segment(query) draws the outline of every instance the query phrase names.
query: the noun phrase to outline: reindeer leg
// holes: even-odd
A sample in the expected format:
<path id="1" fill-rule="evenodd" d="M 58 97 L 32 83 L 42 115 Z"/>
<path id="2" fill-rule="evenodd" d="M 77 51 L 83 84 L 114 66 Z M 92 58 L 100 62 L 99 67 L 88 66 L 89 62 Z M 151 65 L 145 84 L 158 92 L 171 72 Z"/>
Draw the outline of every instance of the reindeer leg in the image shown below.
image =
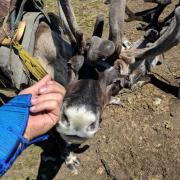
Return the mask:
<path id="1" fill-rule="evenodd" d="M 65 160 L 65 163 L 68 169 L 74 174 L 78 174 L 78 172 L 77 168 L 80 164 L 80 162 L 79 157 L 78 159 L 76 155 L 74 155 L 73 151 L 72 153 L 73 148 L 73 144 L 69 144 L 67 142 L 62 156 L 61 155 L 61 159 Z"/>
<path id="2" fill-rule="evenodd" d="M 77 168 L 80 164 L 80 160 L 76 157 L 78 156 L 75 156 L 71 151 L 70 154 L 66 157 L 65 161 L 66 165 L 71 171 L 73 174 L 78 174 L 78 172 Z"/>

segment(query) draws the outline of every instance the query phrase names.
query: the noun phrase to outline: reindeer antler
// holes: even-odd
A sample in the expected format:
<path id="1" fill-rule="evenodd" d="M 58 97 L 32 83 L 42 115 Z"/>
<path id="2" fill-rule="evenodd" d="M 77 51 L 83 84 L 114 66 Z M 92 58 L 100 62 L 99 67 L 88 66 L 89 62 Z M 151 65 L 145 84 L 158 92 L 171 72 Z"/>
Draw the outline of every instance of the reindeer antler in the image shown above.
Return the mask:
<path id="1" fill-rule="evenodd" d="M 101 12 L 100 15 L 99 13 L 96 19 L 96 22 L 94 27 L 93 36 L 103 37 L 102 36 L 104 24 L 104 16 Z"/>
<path id="2" fill-rule="evenodd" d="M 59 9 L 59 15 L 61 27 L 63 27 L 64 32 L 67 34 L 72 45 L 73 44 L 77 44 L 76 38 L 75 37 L 70 28 L 64 13 L 60 2 L 61 1 L 57 0 L 58 5 Z"/>
<path id="3" fill-rule="evenodd" d="M 111 40 L 115 45 L 115 51 L 113 55 L 113 59 L 115 60 L 120 57 L 119 56 L 121 52 L 122 44 L 122 39 L 124 24 L 125 14 L 126 0 L 111 0 L 109 12 L 109 40 Z"/>
<path id="4" fill-rule="evenodd" d="M 142 21 L 146 23 L 150 23 L 147 26 L 139 27 L 138 30 L 146 30 L 150 28 L 148 27 L 154 26 L 158 26 L 158 20 L 160 15 L 166 7 L 168 5 L 171 3 L 171 0 L 144 0 L 144 2 L 148 2 L 157 3 L 157 6 L 153 8 L 149 9 L 139 12 L 134 13 L 130 10 L 128 6 L 126 6 L 126 14 L 128 15 L 128 19 L 127 17 L 126 22 L 135 21 L 133 20 Z"/>
<path id="5" fill-rule="evenodd" d="M 149 57 L 154 57 L 165 52 L 171 48 L 179 43 L 180 39 L 180 6 L 178 7 L 177 7 L 175 11 L 175 15 L 172 20 L 170 24 L 167 28 L 163 35 L 149 47 L 148 48 L 138 49 L 132 49 L 128 51 L 124 51 L 123 54 L 124 55 L 126 56 L 131 55 L 131 58 L 134 59 L 145 59 Z"/>
<path id="6" fill-rule="evenodd" d="M 167 4 L 171 3 L 171 0 L 144 0 L 144 2 L 150 2 L 160 4 Z"/>
<path id="7" fill-rule="evenodd" d="M 59 0 L 63 10 L 68 23 L 71 30 L 71 31 L 76 39 L 77 44 L 79 51 L 80 54 L 82 54 L 84 50 L 85 45 L 85 41 L 83 37 L 83 34 L 80 29 L 77 23 L 75 15 L 72 7 L 71 2 L 70 0 Z"/>

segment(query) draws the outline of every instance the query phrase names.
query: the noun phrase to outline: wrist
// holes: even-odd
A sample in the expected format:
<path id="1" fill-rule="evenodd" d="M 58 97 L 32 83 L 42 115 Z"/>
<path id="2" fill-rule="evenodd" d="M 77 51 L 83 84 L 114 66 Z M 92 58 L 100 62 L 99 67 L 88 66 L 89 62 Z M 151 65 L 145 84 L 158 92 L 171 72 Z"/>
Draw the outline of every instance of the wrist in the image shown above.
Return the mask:
<path id="1" fill-rule="evenodd" d="M 32 133 L 31 128 L 31 123 L 30 123 L 32 118 L 30 114 L 29 116 L 26 128 L 24 132 L 23 137 L 28 141 L 32 140 L 33 139 L 32 135 L 31 131 Z"/>

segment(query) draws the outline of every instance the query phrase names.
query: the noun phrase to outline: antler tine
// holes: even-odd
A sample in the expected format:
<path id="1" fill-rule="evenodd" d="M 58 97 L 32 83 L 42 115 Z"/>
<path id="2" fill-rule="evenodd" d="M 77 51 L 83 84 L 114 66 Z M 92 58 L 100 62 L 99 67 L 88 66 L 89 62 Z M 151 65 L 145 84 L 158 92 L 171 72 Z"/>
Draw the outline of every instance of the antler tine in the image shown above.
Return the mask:
<path id="1" fill-rule="evenodd" d="M 73 33 L 72 33 L 66 18 L 62 9 L 62 7 L 59 1 L 60 0 L 57 0 L 58 5 L 59 9 L 59 12 L 60 22 L 65 31 L 68 36 L 70 41 L 72 44 L 76 44 L 76 40 Z"/>
<path id="2" fill-rule="evenodd" d="M 135 20 L 139 21 L 143 21 L 143 16 L 137 16 L 135 12 L 134 14 L 127 5 L 125 11 L 128 16 L 128 18 L 124 20 L 127 22 L 134 21 Z"/>
<path id="3" fill-rule="evenodd" d="M 173 11 L 166 17 L 165 18 L 161 23 L 162 26 L 166 26 L 164 25 L 171 20 L 174 15 L 174 11 Z M 179 1 L 176 5 L 176 7 L 180 6 L 180 0 Z"/>
<path id="4" fill-rule="evenodd" d="M 163 5 L 172 3 L 171 2 L 171 0 L 144 0 L 144 2 L 150 2 L 159 4 Z"/>
<path id="5" fill-rule="evenodd" d="M 167 28 L 167 29 L 162 36 L 149 47 L 148 48 L 138 49 L 123 52 L 123 55 L 127 55 L 129 54 L 134 56 L 130 58 L 134 59 L 133 58 L 133 57 L 137 59 L 145 59 L 150 57 L 154 57 L 165 52 L 170 49 L 174 46 L 178 44 L 180 41 L 180 6 L 178 7 L 177 7 L 175 11 L 175 15 L 172 20 L 170 24 Z"/>
<path id="6" fill-rule="evenodd" d="M 65 15 L 69 24 L 70 28 L 74 35 L 76 34 L 76 33 L 79 29 L 78 25 L 76 21 L 75 15 L 71 4 L 70 0 L 60 0 L 61 5 Z"/>
<path id="7" fill-rule="evenodd" d="M 70 28 L 76 39 L 78 47 L 81 49 L 83 49 L 82 46 L 85 46 L 84 37 L 83 39 L 83 34 L 80 30 L 77 23 L 76 18 L 74 13 L 73 8 L 71 4 L 71 1 L 69 0 L 59 0 L 65 15 Z"/>
<path id="8" fill-rule="evenodd" d="M 126 6 L 126 13 L 128 16 L 128 18 L 124 21 L 129 22 L 135 20 L 139 21 L 143 21 L 147 23 L 149 23 L 153 20 L 152 16 L 153 14 L 157 14 L 156 17 L 157 20 L 159 16 L 167 5 L 161 5 L 161 4 L 153 8 L 139 12 L 135 12 L 135 13 L 130 10 L 128 6 Z"/>
<path id="9" fill-rule="evenodd" d="M 115 51 L 113 55 L 114 59 L 117 59 L 119 56 L 121 52 L 122 44 L 122 39 L 124 23 L 125 15 L 126 0 L 111 0 L 109 12 L 109 40 L 111 40 L 115 45 Z"/>
<path id="10" fill-rule="evenodd" d="M 96 22 L 94 27 L 93 36 L 103 37 L 102 36 L 104 24 L 104 16 L 101 12 L 100 15 L 99 13 L 96 19 Z"/>
<path id="11" fill-rule="evenodd" d="M 131 11 L 129 7 L 127 5 L 126 8 L 126 13 L 128 16 L 128 18 L 124 20 L 127 22 L 133 21 L 135 20 L 139 21 L 143 21 L 149 23 L 152 19 L 151 15 L 154 13 L 156 13 L 158 10 L 158 8 L 156 7 L 146 10 L 139 12 L 135 12 L 135 13 Z"/>
<path id="12" fill-rule="evenodd" d="M 157 3 L 157 6 L 150 9 L 144 10 L 145 11 L 135 12 L 135 13 L 130 10 L 128 6 L 126 6 L 126 13 L 128 16 L 128 18 L 124 21 L 129 22 L 134 20 L 143 21 L 149 24 L 148 25 L 143 27 L 138 27 L 138 30 L 146 30 L 150 28 L 151 27 L 162 27 L 157 25 L 159 25 L 159 17 L 163 11 L 166 7 L 167 6 L 171 3 L 171 0 L 144 0 L 144 2 L 148 2 Z"/>

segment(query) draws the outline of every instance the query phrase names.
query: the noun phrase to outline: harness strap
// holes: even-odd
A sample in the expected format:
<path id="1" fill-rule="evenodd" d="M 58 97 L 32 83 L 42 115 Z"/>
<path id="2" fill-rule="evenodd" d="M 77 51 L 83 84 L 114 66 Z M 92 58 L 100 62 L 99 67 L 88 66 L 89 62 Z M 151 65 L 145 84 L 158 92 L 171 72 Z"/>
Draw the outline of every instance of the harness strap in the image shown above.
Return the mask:
<path id="1" fill-rule="evenodd" d="M 12 79 L 12 82 L 17 89 L 20 89 L 22 84 L 29 85 L 33 84 L 30 78 L 29 71 L 31 72 L 37 80 L 39 80 L 46 74 L 47 74 L 40 64 L 38 64 L 37 60 L 32 57 L 34 49 L 35 35 L 35 33 L 41 20 L 44 16 L 42 13 L 38 12 L 28 12 L 23 15 L 23 19 L 26 23 L 26 27 L 22 41 L 22 46 L 18 43 L 19 39 L 20 38 L 15 38 L 16 42 L 14 45 L 15 48 L 18 52 L 20 56 L 19 58 L 18 54 L 10 47 L 2 46 L 0 48 L 0 65 L 1 69 L 6 76 L 10 79 Z M 25 65 L 29 68 L 25 68 L 24 64 Z M 20 61 L 23 60 L 23 63 Z M 28 72 L 27 69 L 29 70 Z"/>

